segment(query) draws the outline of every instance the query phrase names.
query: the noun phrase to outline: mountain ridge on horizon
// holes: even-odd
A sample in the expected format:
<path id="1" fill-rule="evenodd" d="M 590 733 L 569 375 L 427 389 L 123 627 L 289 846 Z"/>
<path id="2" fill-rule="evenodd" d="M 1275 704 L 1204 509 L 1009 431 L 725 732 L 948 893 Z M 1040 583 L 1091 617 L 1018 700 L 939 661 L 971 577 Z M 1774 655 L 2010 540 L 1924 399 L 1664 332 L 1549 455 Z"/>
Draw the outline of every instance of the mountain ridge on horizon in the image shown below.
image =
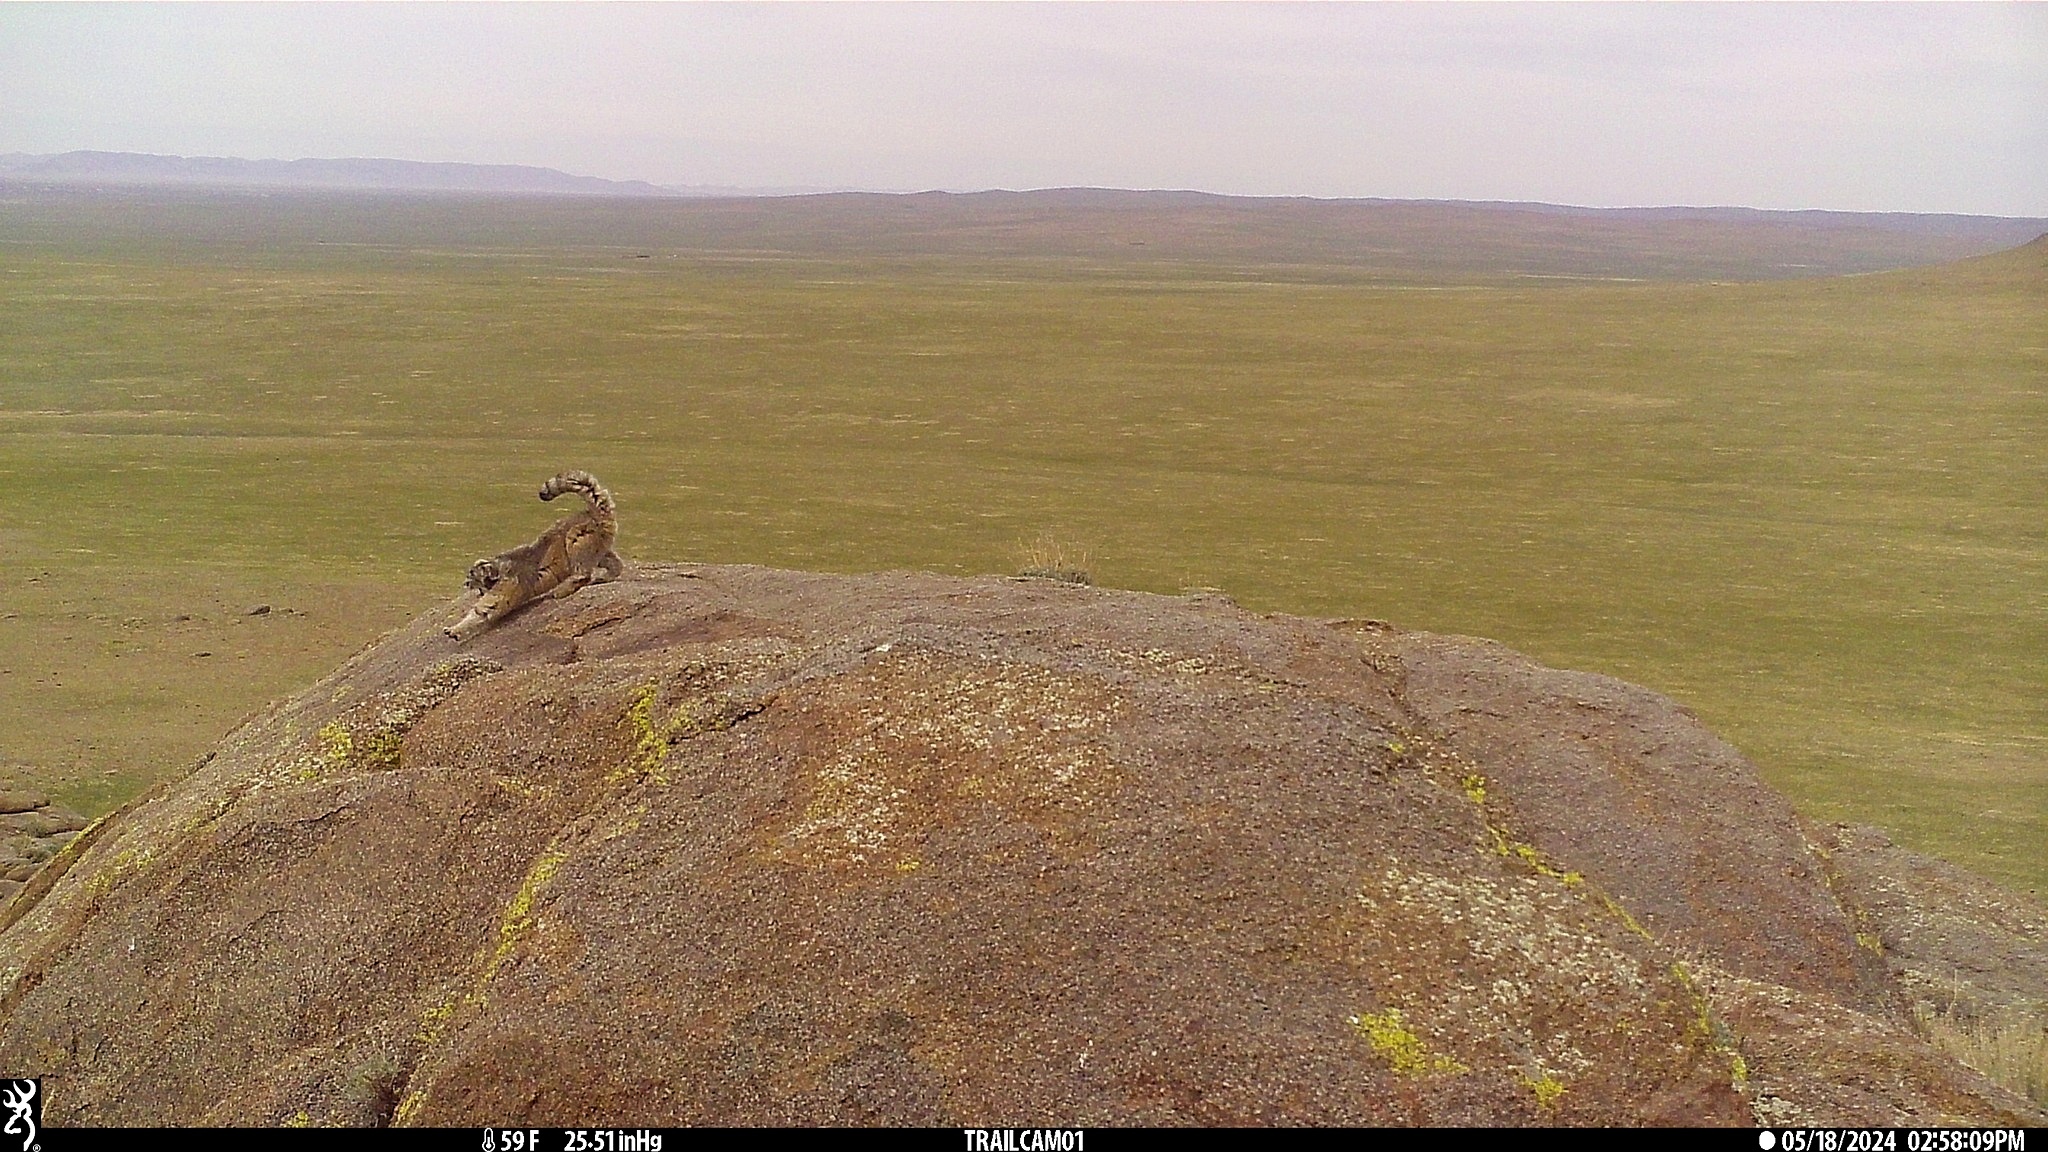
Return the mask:
<path id="1" fill-rule="evenodd" d="M 1738 205 L 1659 205 L 1587 206 L 1534 200 L 1233 194 L 1194 189 L 1139 189 L 1075 184 L 1017 189 L 887 191 L 841 187 L 755 187 L 724 185 L 670 185 L 578 175 L 542 166 L 360 157 L 247 160 L 239 158 L 86 150 L 59 153 L 0 152 L 0 182 L 97 183 L 155 186 L 280 188 L 313 191 L 375 191 L 676 199 L 830 196 L 871 197 L 1050 198 L 1097 207 L 1140 198 L 1152 205 L 1165 198 L 1193 203 L 1305 203 L 1339 205 L 1439 205 L 1544 214 L 1598 216 L 1612 219 L 1738 221 L 1791 220 L 1807 223 L 1923 228 L 1948 223 L 1958 225 L 2035 223 L 2048 228 L 2048 217 L 2002 216 L 1971 213 L 1758 208 Z"/>
<path id="2" fill-rule="evenodd" d="M 0 153 L 0 179 L 61 183 L 108 183 L 149 185 L 294 188 L 298 189 L 652 197 L 755 196 L 824 191 L 820 189 L 749 189 L 714 185 L 692 186 L 658 185 L 645 181 L 582 176 L 543 166 L 356 157 L 247 160 L 239 157 L 193 156 L 77 149 L 66 153 Z"/>

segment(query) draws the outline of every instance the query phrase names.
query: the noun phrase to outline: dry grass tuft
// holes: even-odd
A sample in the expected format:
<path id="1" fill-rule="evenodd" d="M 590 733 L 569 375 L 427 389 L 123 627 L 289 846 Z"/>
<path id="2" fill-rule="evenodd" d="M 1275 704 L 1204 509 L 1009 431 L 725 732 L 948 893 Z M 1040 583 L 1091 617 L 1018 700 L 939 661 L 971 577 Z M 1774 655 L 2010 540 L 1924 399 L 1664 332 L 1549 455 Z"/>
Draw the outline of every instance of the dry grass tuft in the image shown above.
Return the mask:
<path id="1" fill-rule="evenodd" d="M 1032 541 L 1020 545 L 1021 563 L 1018 575 L 1024 577 L 1050 579 L 1080 585 L 1092 585 L 1088 567 L 1092 559 L 1086 549 L 1059 540 L 1049 534 L 1045 534 Z"/>
<path id="2" fill-rule="evenodd" d="M 2048 1004 L 1972 1011 L 1961 1007 L 1945 1008 L 1923 1003 L 1914 1006 L 1914 1019 L 1920 1031 L 1931 1043 L 2001 1085 L 2026 1097 L 2039 1106 L 2048 1107 Z"/>

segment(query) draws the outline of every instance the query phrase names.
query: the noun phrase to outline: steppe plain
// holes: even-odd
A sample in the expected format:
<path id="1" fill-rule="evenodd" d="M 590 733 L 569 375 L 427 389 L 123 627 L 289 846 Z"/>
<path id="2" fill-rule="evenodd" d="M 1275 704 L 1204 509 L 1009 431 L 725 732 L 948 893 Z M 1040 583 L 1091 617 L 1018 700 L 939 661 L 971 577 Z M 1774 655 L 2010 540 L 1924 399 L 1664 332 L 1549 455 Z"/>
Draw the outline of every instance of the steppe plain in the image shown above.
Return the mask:
<path id="1" fill-rule="evenodd" d="M 1165 197 L 830 197 L 748 203 L 78 190 L 6 185 L 0 200 L 0 759 L 13 780 L 93 815 L 186 768 L 240 719 L 456 591 L 469 561 L 530 537 L 558 511 L 532 499 L 540 480 L 566 466 L 593 470 L 618 493 L 627 558 L 852 571 L 1014 572 L 1040 546 L 1082 555 L 1097 584 L 1160 592 L 1218 588 L 1253 609 L 1390 619 L 1406 627 L 1490 636 L 1552 665 L 1609 673 L 1673 695 L 1745 752 L 1810 818 L 1859 821 L 2025 891 L 2048 886 L 2048 245 L 1953 260 L 1998 245 L 1874 228 L 1393 204 L 1347 216 L 1311 204 Z"/>

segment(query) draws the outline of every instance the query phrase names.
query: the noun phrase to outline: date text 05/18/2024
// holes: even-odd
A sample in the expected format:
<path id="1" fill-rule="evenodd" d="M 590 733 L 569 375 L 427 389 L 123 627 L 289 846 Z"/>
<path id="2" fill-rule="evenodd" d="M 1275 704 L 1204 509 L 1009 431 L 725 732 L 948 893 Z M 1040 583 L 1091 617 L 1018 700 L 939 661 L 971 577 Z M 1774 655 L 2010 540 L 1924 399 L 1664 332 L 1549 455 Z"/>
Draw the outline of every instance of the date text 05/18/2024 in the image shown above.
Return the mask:
<path id="1" fill-rule="evenodd" d="M 1760 1152 L 2025 1152 L 2026 1129 L 1834 1129 L 1767 1129 L 1757 1133 Z"/>

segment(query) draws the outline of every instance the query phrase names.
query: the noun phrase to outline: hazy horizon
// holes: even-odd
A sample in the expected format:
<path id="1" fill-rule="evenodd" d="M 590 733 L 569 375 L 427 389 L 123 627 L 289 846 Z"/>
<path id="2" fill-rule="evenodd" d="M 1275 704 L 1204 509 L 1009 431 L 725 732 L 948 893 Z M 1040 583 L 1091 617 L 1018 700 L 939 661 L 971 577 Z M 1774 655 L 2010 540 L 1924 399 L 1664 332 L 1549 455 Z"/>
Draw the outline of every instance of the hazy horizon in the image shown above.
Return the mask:
<path id="1" fill-rule="evenodd" d="M 526 166 L 663 186 L 899 192 L 1092 187 L 1270 196 L 1532 202 L 1593 207 L 1695 206 L 2048 217 L 2048 7 L 2040 4 L 1844 4 L 942 5 L 0 5 L 0 152 L 55 154 L 81 150 L 250 159 L 361 158 Z"/>

